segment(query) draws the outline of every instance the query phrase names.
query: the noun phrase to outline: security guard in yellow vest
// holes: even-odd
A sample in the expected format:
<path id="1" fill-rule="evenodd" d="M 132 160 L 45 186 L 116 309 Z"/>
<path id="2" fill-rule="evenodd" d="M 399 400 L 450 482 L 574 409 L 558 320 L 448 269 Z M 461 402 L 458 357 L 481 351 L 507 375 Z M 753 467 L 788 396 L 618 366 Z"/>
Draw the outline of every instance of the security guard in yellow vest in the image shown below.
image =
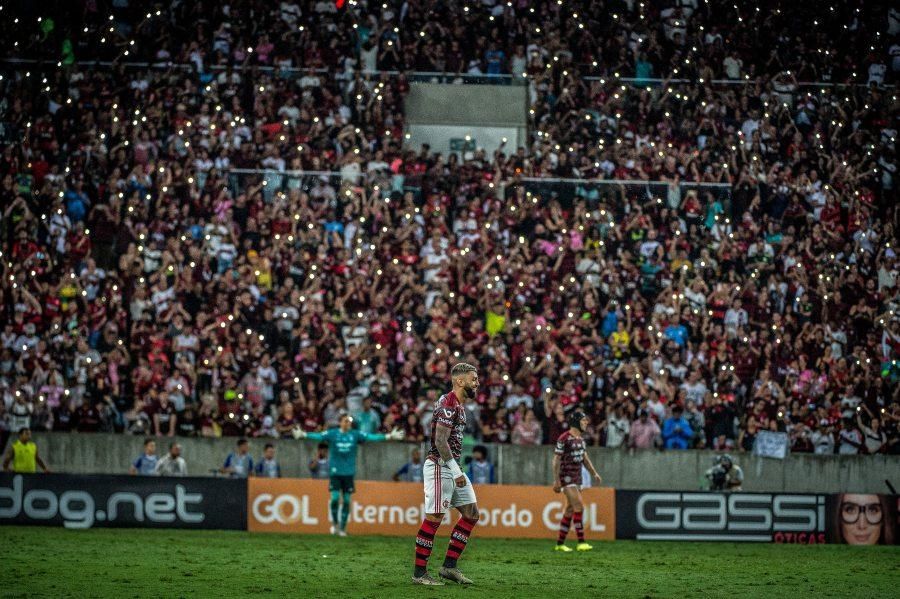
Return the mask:
<path id="1" fill-rule="evenodd" d="M 35 473 L 38 464 L 45 473 L 50 471 L 38 454 L 36 445 L 31 439 L 31 431 L 27 428 L 23 428 L 19 430 L 18 438 L 8 449 L 3 461 L 3 470 L 10 470 L 10 463 L 12 463 L 12 471 L 18 473 Z"/>

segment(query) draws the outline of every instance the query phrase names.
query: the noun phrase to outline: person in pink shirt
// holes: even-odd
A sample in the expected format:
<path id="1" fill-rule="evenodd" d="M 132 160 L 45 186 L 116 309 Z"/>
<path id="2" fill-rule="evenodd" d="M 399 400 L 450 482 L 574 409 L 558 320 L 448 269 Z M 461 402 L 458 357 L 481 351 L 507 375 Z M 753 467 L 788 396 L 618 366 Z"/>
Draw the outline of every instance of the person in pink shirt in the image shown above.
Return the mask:
<path id="1" fill-rule="evenodd" d="M 628 447 L 644 449 L 653 448 L 660 435 L 660 429 L 656 421 L 649 417 L 649 412 L 645 409 L 641 409 L 638 418 L 632 424 L 628 443 Z"/>
<path id="2" fill-rule="evenodd" d="M 512 432 L 512 443 L 518 445 L 540 445 L 542 440 L 542 433 L 540 424 L 536 419 L 533 410 L 529 409 L 525 413 L 524 419 L 518 422 L 515 426 Z"/>

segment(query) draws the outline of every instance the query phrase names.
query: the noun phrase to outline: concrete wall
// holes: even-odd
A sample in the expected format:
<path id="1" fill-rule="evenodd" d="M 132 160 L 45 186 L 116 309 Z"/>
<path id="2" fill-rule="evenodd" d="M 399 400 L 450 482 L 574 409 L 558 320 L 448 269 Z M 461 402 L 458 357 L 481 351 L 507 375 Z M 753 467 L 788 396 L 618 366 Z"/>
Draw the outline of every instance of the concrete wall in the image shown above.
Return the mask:
<path id="1" fill-rule="evenodd" d="M 746 491 L 785 492 L 889 492 L 884 482 L 887 478 L 896 486 L 900 486 L 900 456 L 829 456 L 793 455 L 784 460 L 760 458 L 744 454 L 734 454 L 745 473 Z M 604 485 L 632 489 L 685 490 L 699 489 L 705 471 L 711 464 L 714 453 L 705 451 L 659 452 L 654 450 L 632 451 L 594 448 L 589 451 L 591 459 L 604 478 Z M 127 472 L 129 465 L 142 451 L 142 438 L 124 435 L 50 434 L 34 435 L 41 455 L 54 471 L 77 473 L 114 473 Z M 497 465 L 498 482 L 509 484 L 550 484 L 552 451 L 550 447 L 519 447 L 504 445 L 491 447 L 491 456 Z M 406 462 L 413 445 L 397 443 L 374 443 L 361 447 L 358 459 L 358 477 L 362 479 L 389 480 L 393 472 Z M 179 438 L 190 474 L 203 475 L 220 466 L 235 444 L 235 438 L 209 439 Z M 284 476 L 308 477 L 307 463 L 315 453 L 316 443 L 311 441 L 275 440 Z M 253 439 L 250 453 L 255 457 L 260 455 L 265 441 Z M 158 440 L 160 455 L 167 451 L 168 438 Z"/>
<path id="2" fill-rule="evenodd" d="M 464 85 L 417 83 L 412 85 L 405 99 L 404 111 L 407 124 L 424 124 L 469 125 L 473 127 L 490 126 L 504 126 L 517 127 L 526 125 L 526 116 L 527 88 L 523 86 L 481 85 Z"/>
<path id="3" fill-rule="evenodd" d="M 100 434 L 96 435 L 43 433 L 34 435 L 41 456 L 53 471 L 72 473 L 126 473 L 131 463 L 143 452 L 143 437 L 126 435 Z M 179 438 L 175 440 L 182 445 L 182 456 L 187 461 L 189 475 L 209 475 L 222 466 L 227 455 L 235 448 L 236 438 Z M 366 444 L 358 455 L 358 470 L 361 478 L 376 480 L 389 480 L 394 471 L 406 462 L 413 446 L 408 444 L 386 443 Z M 315 456 L 317 443 L 312 441 L 250 439 L 250 453 L 256 459 L 261 455 L 265 444 L 271 442 L 276 445 L 278 458 L 284 477 L 309 477 L 308 463 Z M 163 455 L 167 452 L 171 438 L 157 438 L 157 455 Z"/>
<path id="4" fill-rule="evenodd" d="M 407 147 L 418 150 L 423 143 L 428 143 L 434 151 L 450 154 L 450 139 L 464 140 L 467 135 L 475 141 L 476 147 L 484 149 L 489 159 L 500 146 L 503 138 L 507 138 L 506 153 L 513 152 L 526 141 L 527 115 L 527 88 L 523 86 L 495 85 L 466 85 L 414 83 L 405 99 Z"/>
<path id="5" fill-rule="evenodd" d="M 783 460 L 759 457 L 747 454 L 733 454 L 745 475 L 744 490 L 764 492 L 890 492 L 884 481 L 888 478 L 896 487 L 900 482 L 900 456 L 819 456 L 807 454 L 794 454 Z M 670 490 L 699 488 L 705 480 L 704 473 L 711 465 L 716 452 L 706 451 L 659 452 L 655 451 L 625 451 L 605 449 L 590 450 L 591 458 L 611 486 L 632 489 L 659 489 Z"/>

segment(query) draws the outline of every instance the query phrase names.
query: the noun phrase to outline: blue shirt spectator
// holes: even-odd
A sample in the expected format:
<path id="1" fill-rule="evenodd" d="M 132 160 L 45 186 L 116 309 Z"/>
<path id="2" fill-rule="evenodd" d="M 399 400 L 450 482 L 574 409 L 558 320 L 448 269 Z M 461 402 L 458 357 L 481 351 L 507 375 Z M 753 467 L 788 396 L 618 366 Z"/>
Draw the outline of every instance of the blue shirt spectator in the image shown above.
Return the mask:
<path id="1" fill-rule="evenodd" d="M 473 457 L 467 469 L 467 474 L 470 480 L 474 484 L 492 484 L 496 482 L 495 471 L 494 465 L 487 459 L 487 449 L 483 446 L 479 445 L 473 448 Z"/>
<path id="2" fill-rule="evenodd" d="M 249 444 L 247 440 L 242 438 L 238 441 L 236 450 L 228 455 L 221 471 L 229 475 L 234 478 L 247 478 L 253 473 L 254 463 L 252 458 L 249 454 Z"/>
<path id="3" fill-rule="evenodd" d="M 664 331 L 665 337 L 675 342 L 680 347 L 684 347 L 688 338 L 687 328 L 676 320 L 669 324 Z"/>
<path id="4" fill-rule="evenodd" d="M 503 70 L 503 66 L 505 59 L 505 53 L 501 50 L 496 49 L 495 45 L 493 43 L 490 49 L 485 54 L 485 60 L 487 64 L 487 75 L 496 76 L 502 74 Z"/>
<path id="5" fill-rule="evenodd" d="M 688 420 L 683 417 L 683 407 L 676 405 L 672 411 L 672 416 L 666 419 L 663 425 L 662 435 L 665 449 L 689 449 L 693 437 L 693 430 Z"/>
<path id="6" fill-rule="evenodd" d="M 66 213 L 74 224 L 85 219 L 90 202 L 86 194 L 80 190 L 81 185 L 77 184 L 79 189 L 71 189 L 65 192 L 66 208 Z"/>
<path id="7" fill-rule="evenodd" d="M 270 443 L 265 445 L 263 458 L 257 463 L 254 471 L 256 476 L 267 478 L 282 478 L 280 465 L 275 457 L 275 447 Z"/>
<path id="8" fill-rule="evenodd" d="M 344 225 L 342 222 L 334 221 L 330 221 L 325 223 L 324 227 L 325 231 L 330 233 L 335 232 L 333 233 L 343 234 L 344 230 Z"/>
<path id="9" fill-rule="evenodd" d="M 150 476 L 154 475 L 158 461 L 158 457 L 156 454 L 156 441 L 148 437 L 144 442 L 144 453 L 133 462 L 129 472 L 132 474 Z"/>
<path id="10" fill-rule="evenodd" d="M 614 308 L 610 307 L 604 316 L 601 328 L 602 337 L 605 339 L 611 334 L 617 330 L 618 320 L 618 316 Z"/>
<path id="11" fill-rule="evenodd" d="M 412 452 L 410 461 L 402 466 L 393 476 L 393 481 L 412 482 L 423 482 L 423 465 L 421 459 L 421 451 L 416 447 Z"/>

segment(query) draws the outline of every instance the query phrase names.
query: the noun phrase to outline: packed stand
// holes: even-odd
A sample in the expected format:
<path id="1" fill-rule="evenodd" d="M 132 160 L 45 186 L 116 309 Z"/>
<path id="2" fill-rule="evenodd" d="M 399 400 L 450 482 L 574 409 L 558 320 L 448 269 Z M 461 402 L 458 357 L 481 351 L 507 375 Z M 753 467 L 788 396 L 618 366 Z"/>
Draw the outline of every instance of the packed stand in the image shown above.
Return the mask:
<path id="1" fill-rule="evenodd" d="M 726 2 L 672 3 L 533 3 L 453 5 L 431 14 L 409 4 L 379 6 L 240 2 L 217 6 L 116 2 L 110 13 L 44 16 L 0 42 L 9 57 L 42 55 L 48 65 L 9 67 L 0 81 L 3 329 L 0 386 L 3 427 L 147 434 L 289 436 L 291 429 L 333 426 L 344 409 L 367 431 L 403 426 L 411 442 L 426 439 L 432 403 L 446 390 L 449 367 L 460 359 L 480 365 L 482 386 L 469 420 L 472 435 L 485 442 L 536 444 L 556 441 L 576 405 L 591 414 L 590 443 L 607 446 L 750 449 L 760 430 L 788 431 L 793 452 L 846 453 L 900 452 L 898 378 L 896 123 L 897 35 L 877 2 L 830 19 L 783 7 L 739 14 Z M 359 69 L 421 70 L 515 79 L 530 86 L 532 123 L 529 144 L 508 153 L 447 156 L 403 145 L 402 98 L 410 87 L 404 74 L 361 73 Z M 591 178 L 585 184 L 539 183 L 527 177 Z M 604 179 L 663 181 L 663 186 L 603 184 Z M 335 171 L 321 178 L 283 176 L 285 170 Z M 726 198 L 693 183 L 727 183 Z M 120 61 L 115 67 L 80 67 L 90 59 Z M 806 79 L 862 85 L 804 86 Z M 233 169 L 270 169 L 266 175 L 241 175 Z M 150 69 L 124 66 L 131 59 L 155 63 Z"/>

